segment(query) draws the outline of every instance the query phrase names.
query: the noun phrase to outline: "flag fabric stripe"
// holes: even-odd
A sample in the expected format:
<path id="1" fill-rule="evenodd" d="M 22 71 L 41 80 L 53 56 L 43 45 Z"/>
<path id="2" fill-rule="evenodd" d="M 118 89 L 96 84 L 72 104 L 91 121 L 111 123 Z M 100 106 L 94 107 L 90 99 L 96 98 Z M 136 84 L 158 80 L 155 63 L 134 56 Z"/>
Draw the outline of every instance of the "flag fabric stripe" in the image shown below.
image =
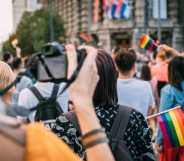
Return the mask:
<path id="1" fill-rule="evenodd" d="M 125 13 L 125 12 L 127 8 L 127 6 L 125 2 L 123 2 L 121 9 L 121 14 L 120 12 L 121 18 L 126 18 Z"/>
<path id="2" fill-rule="evenodd" d="M 152 51 L 153 50 L 154 44 L 152 42 L 148 48 L 148 51 Z"/>
<path id="3" fill-rule="evenodd" d="M 116 18 L 120 18 L 121 8 L 123 1 L 124 0 L 118 0 L 117 4 L 116 13 Z"/>
<path id="4" fill-rule="evenodd" d="M 110 2 L 108 2 L 108 9 L 107 14 L 108 12 L 108 18 L 112 19 L 112 8 L 114 1 L 115 0 L 110 0 Z"/>
<path id="5" fill-rule="evenodd" d="M 181 129 L 184 128 L 184 114 L 182 110 L 181 109 L 177 109 L 179 110 L 176 110 L 177 114 L 180 119 L 181 123 L 180 126 L 181 124 Z M 184 134 L 184 129 L 183 131 L 183 136 Z"/>
<path id="6" fill-rule="evenodd" d="M 162 131 L 163 136 L 164 140 L 164 145 L 169 148 L 173 147 L 172 146 L 170 143 L 170 140 L 167 132 L 166 127 L 163 121 L 161 116 L 158 116 L 158 122 Z"/>
<path id="7" fill-rule="evenodd" d="M 175 143 L 174 146 L 176 147 L 180 145 L 178 137 L 177 132 L 174 125 L 173 121 L 169 113 L 166 113 L 165 115 L 168 120 L 168 124 L 170 125 L 171 133 L 172 136 Z"/>
<path id="8" fill-rule="evenodd" d="M 152 40 L 150 38 L 149 41 L 145 44 L 144 48 L 147 49 L 151 46 L 152 42 Z"/>
<path id="9" fill-rule="evenodd" d="M 160 116 L 162 117 L 164 124 L 165 122 L 166 130 L 168 135 L 172 146 L 175 147 L 179 144 L 178 143 L 176 139 L 174 138 L 176 138 L 174 134 L 173 136 L 173 133 L 171 127 L 169 123 L 169 120 L 166 114 L 168 113 L 165 114 Z"/>
<path id="10" fill-rule="evenodd" d="M 107 3 L 106 0 L 103 0 L 102 3 L 104 12 L 105 10 L 106 12 L 107 7 Z"/>
<path id="11" fill-rule="evenodd" d="M 176 118 L 176 114 L 175 113 L 177 112 L 171 111 L 170 110 L 169 115 L 171 116 L 176 132 L 176 133 L 178 137 L 179 144 L 180 146 L 184 145 L 184 139 L 182 134 L 181 129 L 179 122 L 179 118 Z"/>
<path id="12" fill-rule="evenodd" d="M 158 120 L 162 133 L 164 141 L 164 144 L 166 148 L 173 148 L 177 147 L 184 146 L 184 130 L 183 132 L 184 126 L 184 113 L 181 108 L 175 108 L 175 109 L 167 111 L 168 112 L 163 113 L 158 116 Z"/>
<path id="13" fill-rule="evenodd" d="M 116 19 L 115 18 L 117 17 L 115 17 L 117 5 L 118 4 L 114 3 L 113 4 L 111 8 L 111 14 L 112 18 Z"/>
<path id="14" fill-rule="evenodd" d="M 179 122 L 181 131 L 182 133 L 183 139 L 184 137 L 184 114 L 181 109 L 177 109 L 179 110 L 176 110 L 176 116 Z"/>
<path id="15" fill-rule="evenodd" d="M 140 47 L 143 48 L 145 47 L 145 45 L 149 40 L 149 36 L 148 35 L 144 35 L 140 40 Z"/>
<path id="16" fill-rule="evenodd" d="M 174 111 L 170 111 L 169 114 L 171 118 L 171 120 L 174 126 L 175 131 L 177 136 L 176 137 L 178 138 L 178 142 L 180 146 L 183 144 L 183 140 L 182 133 L 181 133 L 179 125 L 174 113 L 172 112 Z"/>
<path id="17" fill-rule="evenodd" d="M 96 23 L 98 22 L 99 16 L 99 0 L 95 0 L 94 13 L 93 22 Z"/>
<path id="18" fill-rule="evenodd" d="M 111 8 L 114 2 L 114 0 L 110 0 L 110 6 Z"/>

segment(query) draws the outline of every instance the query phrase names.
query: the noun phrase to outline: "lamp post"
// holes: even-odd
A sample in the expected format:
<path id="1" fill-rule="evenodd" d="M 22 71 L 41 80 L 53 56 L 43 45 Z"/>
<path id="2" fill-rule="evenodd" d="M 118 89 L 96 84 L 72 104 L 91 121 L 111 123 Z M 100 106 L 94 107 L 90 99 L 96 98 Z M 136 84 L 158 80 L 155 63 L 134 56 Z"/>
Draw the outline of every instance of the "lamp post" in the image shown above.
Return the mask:
<path id="1" fill-rule="evenodd" d="M 148 21 L 149 17 L 148 16 L 148 8 L 149 4 L 148 0 L 145 0 L 144 3 L 144 33 L 147 33 Z"/>
<path id="2" fill-rule="evenodd" d="M 157 26 L 158 30 L 157 36 L 159 41 L 161 42 L 162 40 L 161 27 L 161 2 L 162 1 L 158 0 L 158 28 Z"/>
<path id="3" fill-rule="evenodd" d="M 88 33 L 92 32 L 91 31 L 92 19 L 91 20 L 92 16 L 92 0 L 88 0 Z"/>
<path id="4" fill-rule="evenodd" d="M 49 14 L 49 32 L 50 36 L 49 34 L 50 38 L 50 42 L 54 41 L 54 28 L 53 19 L 53 15 L 52 11 L 53 13 L 52 6 L 52 0 L 48 0 Z"/>

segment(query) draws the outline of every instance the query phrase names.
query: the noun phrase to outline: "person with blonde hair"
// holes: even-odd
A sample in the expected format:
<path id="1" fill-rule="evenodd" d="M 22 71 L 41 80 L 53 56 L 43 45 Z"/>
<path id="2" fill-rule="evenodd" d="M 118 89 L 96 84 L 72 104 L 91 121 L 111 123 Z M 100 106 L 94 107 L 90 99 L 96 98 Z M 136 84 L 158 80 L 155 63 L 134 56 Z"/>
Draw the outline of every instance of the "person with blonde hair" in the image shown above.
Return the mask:
<path id="1" fill-rule="evenodd" d="M 13 98 L 15 95 L 13 95 L 15 91 L 15 87 L 10 88 L 8 91 L 4 92 L 3 91 L 4 89 L 14 82 L 15 78 L 16 78 L 10 66 L 6 63 L 2 61 L 0 61 L 0 91 L 1 101 L 5 103 L 6 104 L 10 104 L 14 103 L 15 99 L 14 101 Z"/>
<path id="2" fill-rule="evenodd" d="M 157 82 L 157 90 L 156 88 L 159 98 L 160 98 L 161 89 L 168 83 L 168 64 L 172 58 L 175 58 L 173 57 L 177 56 L 181 54 L 175 50 L 176 49 L 170 47 L 166 45 L 160 45 L 159 48 L 159 50 L 157 54 L 156 61 L 156 65 L 152 66 L 151 67 L 152 78 L 156 80 Z"/>

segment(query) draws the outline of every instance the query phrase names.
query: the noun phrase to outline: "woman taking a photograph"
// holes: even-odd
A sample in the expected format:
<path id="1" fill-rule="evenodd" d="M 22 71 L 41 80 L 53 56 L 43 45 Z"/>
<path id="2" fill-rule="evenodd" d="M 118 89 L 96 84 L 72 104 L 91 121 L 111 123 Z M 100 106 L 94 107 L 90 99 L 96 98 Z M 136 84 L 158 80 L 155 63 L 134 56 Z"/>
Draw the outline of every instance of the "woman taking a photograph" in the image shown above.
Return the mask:
<path id="1" fill-rule="evenodd" d="M 80 161 L 80 158 L 75 154 L 59 139 L 55 135 L 43 128 L 43 126 L 36 124 L 30 124 L 23 127 L 18 126 L 20 123 L 13 119 L 5 116 L 0 115 L 0 138 L 1 144 L 0 148 L 2 152 L 0 155 L 0 161 L 12 161 L 10 160 L 19 161 Z M 86 59 L 76 80 L 71 86 L 69 90 L 70 94 L 74 107 L 75 112 L 78 118 L 83 137 L 85 137 L 82 142 L 85 146 L 90 144 L 90 147 L 87 151 L 87 161 L 104 161 L 104 157 L 106 161 L 115 161 L 112 154 L 110 149 L 107 143 L 108 141 L 106 135 L 102 129 L 97 117 L 94 111 L 93 103 L 92 102 L 93 94 L 99 79 L 98 75 L 95 61 L 96 55 L 96 51 L 92 48 L 86 47 L 87 52 L 88 54 Z M 69 67 L 69 72 L 73 72 L 77 65 L 77 56 L 72 53 L 68 53 Z"/>
<path id="2" fill-rule="evenodd" d="M 117 92 L 117 81 L 118 75 L 113 61 L 110 55 L 103 50 L 98 49 L 90 48 L 91 52 L 97 54 L 96 60 L 97 70 L 99 77 L 99 81 L 95 90 L 94 91 L 92 104 L 94 105 L 94 110 L 103 128 L 104 128 L 109 140 L 111 139 L 110 135 L 113 124 L 116 119 L 121 108 L 128 108 L 126 107 L 122 107 L 118 105 Z M 122 131 L 123 142 L 125 147 L 120 147 L 123 149 L 127 149 L 127 152 L 131 157 L 133 161 L 139 161 L 143 160 L 147 161 L 151 161 L 155 160 L 153 151 L 152 147 L 150 133 L 147 124 L 143 115 L 133 109 L 128 115 L 128 122 L 123 135 Z M 79 154 L 81 158 L 84 158 L 86 149 L 81 143 L 80 140 L 81 135 L 80 132 L 71 120 L 62 115 L 56 121 L 56 126 L 53 132 L 63 139 L 75 152 Z M 66 46 L 68 55 L 76 55 L 76 51 L 73 45 Z M 95 113 L 90 113 L 86 112 L 84 106 L 83 114 L 86 115 L 81 117 L 90 117 L 90 115 Z M 115 155 L 113 151 L 116 161 L 119 156 L 123 158 L 124 154 L 120 153 Z M 80 101 L 86 103 L 84 98 Z M 80 124 L 80 117 L 77 117 Z M 79 80 L 84 83 L 84 80 Z M 80 93 L 76 93 L 77 96 Z M 110 144 L 112 146 L 111 141 Z M 88 126 L 84 125 L 86 127 Z"/>

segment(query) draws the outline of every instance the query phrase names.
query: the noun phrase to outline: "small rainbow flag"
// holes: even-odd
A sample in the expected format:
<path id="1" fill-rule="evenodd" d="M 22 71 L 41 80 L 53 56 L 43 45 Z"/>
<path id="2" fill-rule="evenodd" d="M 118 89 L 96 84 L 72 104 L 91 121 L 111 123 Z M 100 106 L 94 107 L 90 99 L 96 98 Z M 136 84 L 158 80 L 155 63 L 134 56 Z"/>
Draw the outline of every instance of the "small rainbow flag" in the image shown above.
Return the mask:
<path id="1" fill-rule="evenodd" d="M 149 36 L 147 35 L 143 35 L 140 39 L 140 40 L 139 44 L 140 48 L 150 51 L 156 50 L 157 48 L 157 46 L 153 39 Z"/>
<path id="2" fill-rule="evenodd" d="M 184 113 L 181 108 L 174 108 L 166 112 L 159 115 L 158 118 L 158 122 L 162 132 L 163 137 L 164 145 L 166 148 L 172 148 L 177 147 L 184 146 Z"/>

